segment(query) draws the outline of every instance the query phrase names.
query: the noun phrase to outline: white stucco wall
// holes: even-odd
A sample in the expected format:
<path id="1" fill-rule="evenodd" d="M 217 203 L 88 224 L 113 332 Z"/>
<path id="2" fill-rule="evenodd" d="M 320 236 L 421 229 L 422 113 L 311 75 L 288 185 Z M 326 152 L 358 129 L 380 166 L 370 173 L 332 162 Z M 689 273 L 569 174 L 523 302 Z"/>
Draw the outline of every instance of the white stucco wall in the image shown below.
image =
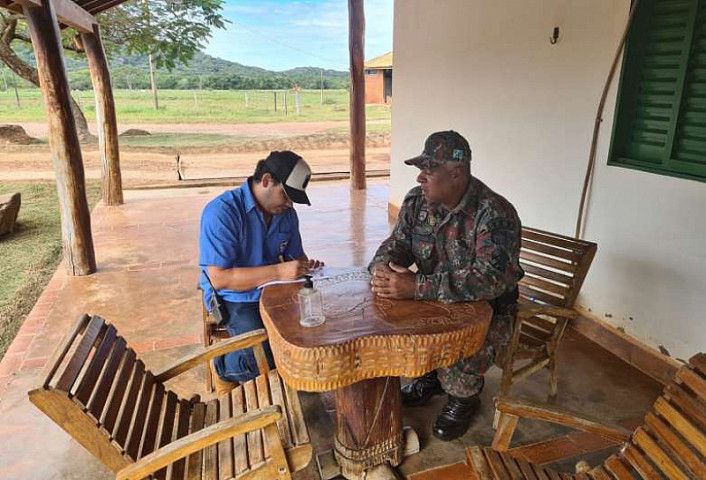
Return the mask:
<path id="1" fill-rule="evenodd" d="M 416 170 L 401 161 L 420 152 L 426 135 L 436 130 L 455 129 L 467 137 L 473 150 L 472 173 L 514 203 L 524 224 L 568 235 L 573 234 L 594 119 L 603 84 L 627 17 L 629 0 L 505 0 L 496 3 L 483 0 L 396 0 L 394 41 L 395 67 L 392 131 L 391 202 L 399 206 L 406 191 L 414 185 Z M 605 111 L 584 238 L 598 242 L 599 250 L 578 302 L 651 346 L 663 345 L 675 357 L 685 358 L 706 348 L 706 248 L 706 184 L 614 167 L 606 166 L 618 80 L 617 76 Z M 548 40 L 555 25 L 561 28 L 560 42 L 552 46 Z"/>

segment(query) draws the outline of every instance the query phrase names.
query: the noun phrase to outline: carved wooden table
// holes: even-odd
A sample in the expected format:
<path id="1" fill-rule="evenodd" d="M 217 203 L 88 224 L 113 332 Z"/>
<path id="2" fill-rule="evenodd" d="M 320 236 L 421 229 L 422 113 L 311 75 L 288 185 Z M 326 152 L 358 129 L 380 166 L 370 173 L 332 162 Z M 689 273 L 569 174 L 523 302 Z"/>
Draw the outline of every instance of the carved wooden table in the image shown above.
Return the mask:
<path id="1" fill-rule="evenodd" d="M 318 327 L 306 328 L 299 325 L 298 293 L 301 283 L 269 286 L 264 289 L 259 305 L 280 376 L 294 389 L 315 392 L 335 390 L 336 417 L 335 458 L 346 478 L 356 480 L 363 478 L 398 478 L 394 469 L 404 458 L 405 444 L 401 419 L 400 376 L 416 377 L 437 368 L 448 366 L 478 350 L 484 341 L 492 314 L 491 307 L 485 302 L 446 304 L 424 301 L 382 299 L 373 294 L 370 287 L 370 276 L 361 271 L 318 281 L 316 285 L 322 292 L 326 322 Z"/>

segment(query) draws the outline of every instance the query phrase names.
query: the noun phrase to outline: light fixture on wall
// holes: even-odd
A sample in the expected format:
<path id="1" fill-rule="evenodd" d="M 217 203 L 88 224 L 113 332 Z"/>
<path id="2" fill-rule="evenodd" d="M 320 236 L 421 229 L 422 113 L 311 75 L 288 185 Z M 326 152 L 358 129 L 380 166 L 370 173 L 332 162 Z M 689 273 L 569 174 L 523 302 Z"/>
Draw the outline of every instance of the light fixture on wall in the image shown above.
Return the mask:
<path id="1" fill-rule="evenodd" d="M 559 38 L 560 32 L 560 30 L 558 26 L 556 26 L 555 28 L 554 26 L 552 37 L 549 38 L 551 44 L 553 45 L 557 43 Z"/>

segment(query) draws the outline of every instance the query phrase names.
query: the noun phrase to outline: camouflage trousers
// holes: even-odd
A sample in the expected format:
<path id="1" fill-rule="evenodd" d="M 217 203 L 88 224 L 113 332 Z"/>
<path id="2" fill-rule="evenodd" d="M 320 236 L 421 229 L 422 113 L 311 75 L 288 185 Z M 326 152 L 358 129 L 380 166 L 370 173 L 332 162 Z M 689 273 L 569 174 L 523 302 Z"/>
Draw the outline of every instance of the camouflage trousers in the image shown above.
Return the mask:
<path id="1" fill-rule="evenodd" d="M 502 347 L 508 343 L 511 338 L 517 309 L 512 307 L 511 312 L 500 314 L 494 314 L 484 343 L 480 349 L 473 355 L 463 359 L 449 367 L 441 368 L 437 370 L 439 380 L 444 391 L 452 396 L 464 398 L 479 394 L 483 388 L 485 372 L 492 366 L 496 355 Z"/>

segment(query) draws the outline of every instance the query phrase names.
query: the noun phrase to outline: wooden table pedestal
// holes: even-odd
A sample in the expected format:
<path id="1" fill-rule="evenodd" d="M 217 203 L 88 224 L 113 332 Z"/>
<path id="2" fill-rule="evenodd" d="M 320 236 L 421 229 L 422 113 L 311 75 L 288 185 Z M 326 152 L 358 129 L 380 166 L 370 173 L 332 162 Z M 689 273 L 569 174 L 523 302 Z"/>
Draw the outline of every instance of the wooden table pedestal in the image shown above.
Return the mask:
<path id="1" fill-rule="evenodd" d="M 404 439 L 402 427 L 399 377 L 381 377 L 358 382 L 335 391 L 336 417 L 336 429 L 334 454 L 344 476 L 351 480 L 364 479 L 363 471 L 386 463 L 394 467 L 400 464 L 404 455 Z"/>

